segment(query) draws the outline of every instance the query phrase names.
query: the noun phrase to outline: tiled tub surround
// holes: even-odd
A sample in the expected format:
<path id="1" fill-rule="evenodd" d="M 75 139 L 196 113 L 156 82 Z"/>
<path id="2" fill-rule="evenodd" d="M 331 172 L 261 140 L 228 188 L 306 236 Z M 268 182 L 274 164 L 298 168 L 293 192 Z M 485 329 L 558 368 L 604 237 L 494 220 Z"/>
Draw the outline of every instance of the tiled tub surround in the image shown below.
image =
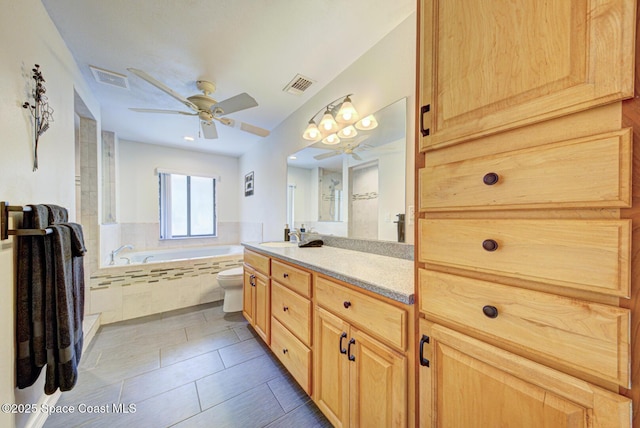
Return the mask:
<path id="1" fill-rule="evenodd" d="M 217 281 L 217 274 L 221 271 L 243 265 L 243 254 L 230 255 L 186 260 L 106 267 L 93 272 L 90 277 L 89 300 L 91 313 L 101 313 L 101 324 L 106 324 L 215 301 L 222 300 L 223 292 Z"/>
<path id="2" fill-rule="evenodd" d="M 243 243 L 244 246 L 252 250 L 293 263 L 328 276 L 354 285 L 405 304 L 414 304 L 414 282 L 413 261 L 409 260 L 328 246 L 308 248 L 290 247 L 270 247 L 264 246 L 259 243 Z"/>

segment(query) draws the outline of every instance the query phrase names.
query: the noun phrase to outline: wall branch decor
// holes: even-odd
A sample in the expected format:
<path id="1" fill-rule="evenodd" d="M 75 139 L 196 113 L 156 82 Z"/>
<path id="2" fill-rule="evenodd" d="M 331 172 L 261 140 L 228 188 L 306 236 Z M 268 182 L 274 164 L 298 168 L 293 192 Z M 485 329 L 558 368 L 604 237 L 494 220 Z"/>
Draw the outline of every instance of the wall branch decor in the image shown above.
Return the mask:
<path id="1" fill-rule="evenodd" d="M 27 101 L 21 106 L 30 111 L 33 118 L 34 130 L 34 160 L 33 171 L 38 170 L 38 158 L 37 154 L 39 138 L 42 134 L 48 130 L 51 122 L 53 122 L 53 109 L 49 106 L 44 85 L 45 81 L 40 70 L 40 67 L 37 63 L 32 70 L 33 74 L 32 77 L 35 82 L 35 86 L 32 92 L 33 104 Z"/>

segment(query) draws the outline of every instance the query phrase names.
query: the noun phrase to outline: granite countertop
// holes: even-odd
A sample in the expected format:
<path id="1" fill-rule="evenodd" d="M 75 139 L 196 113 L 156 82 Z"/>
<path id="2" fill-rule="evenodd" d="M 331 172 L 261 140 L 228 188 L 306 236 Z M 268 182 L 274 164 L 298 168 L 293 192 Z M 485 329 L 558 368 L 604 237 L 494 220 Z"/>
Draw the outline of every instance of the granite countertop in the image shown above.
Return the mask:
<path id="1" fill-rule="evenodd" d="M 392 299 L 405 304 L 414 304 L 414 266 L 412 261 L 403 259 L 327 246 L 306 248 L 290 247 L 271 247 L 263 246 L 257 243 L 242 243 L 246 248 L 290 262 Z"/>

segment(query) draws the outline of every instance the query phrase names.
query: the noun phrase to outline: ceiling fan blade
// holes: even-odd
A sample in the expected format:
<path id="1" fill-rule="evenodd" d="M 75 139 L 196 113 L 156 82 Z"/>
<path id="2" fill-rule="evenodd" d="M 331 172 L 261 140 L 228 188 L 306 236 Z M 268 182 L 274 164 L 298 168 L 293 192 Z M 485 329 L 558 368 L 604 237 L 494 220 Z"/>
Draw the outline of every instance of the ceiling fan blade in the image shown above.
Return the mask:
<path id="1" fill-rule="evenodd" d="M 223 124 L 230 127 L 262 137 L 266 137 L 270 135 L 270 131 L 244 122 L 234 120 L 226 117 L 222 118 L 218 118 L 214 118 L 219 121 Z"/>
<path id="2" fill-rule="evenodd" d="M 174 110 L 153 109 L 135 108 L 130 108 L 128 109 L 134 111 L 138 112 L 151 113 L 173 114 L 179 114 L 192 116 L 197 115 L 199 114 L 195 112 L 186 112 Z"/>
<path id="3" fill-rule="evenodd" d="M 145 72 L 141 70 L 133 68 L 128 68 L 129 71 L 146 81 L 152 85 L 166 93 L 195 111 L 199 110 L 197 106 L 187 99 L 159 81 L 154 78 Z"/>
<path id="4" fill-rule="evenodd" d="M 343 152 L 340 151 L 333 151 L 331 152 L 322 154 L 314 156 L 314 159 L 319 160 L 325 159 L 331 157 L 339 155 Z"/>
<path id="5" fill-rule="evenodd" d="M 359 161 L 363 160 L 362 159 L 357 153 L 353 152 L 351 154 L 354 159 Z"/>
<path id="6" fill-rule="evenodd" d="M 217 130 L 214 122 L 212 120 L 211 122 L 201 121 L 201 126 L 203 133 L 205 139 L 217 139 L 218 137 Z"/>
<path id="7" fill-rule="evenodd" d="M 258 106 L 258 104 L 255 99 L 246 93 L 242 93 L 230 98 L 229 98 L 211 106 L 211 110 L 216 114 L 221 115 L 227 115 L 235 112 L 253 107 Z"/>

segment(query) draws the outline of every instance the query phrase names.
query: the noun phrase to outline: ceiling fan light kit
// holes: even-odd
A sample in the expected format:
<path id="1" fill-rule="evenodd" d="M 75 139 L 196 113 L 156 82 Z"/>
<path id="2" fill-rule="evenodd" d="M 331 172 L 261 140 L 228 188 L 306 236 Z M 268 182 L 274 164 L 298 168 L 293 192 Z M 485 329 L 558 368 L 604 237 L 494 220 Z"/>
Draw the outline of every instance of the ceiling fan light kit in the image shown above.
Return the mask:
<path id="1" fill-rule="evenodd" d="M 218 102 L 209 95 L 216 91 L 215 83 L 204 80 L 196 80 L 196 87 L 203 93 L 184 97 L 145 72 L 134 68 L 128 68 L 129 71 L 179 101 L 193 111 L 188 112 L 173 110 L 131 108 L 130 110 L 147 113 L 179 114 L 183 115 L 198 116 L 201 123 L 202 134 L 205 139 L 217 139 L 218 137 L 215 121 L 227 126 L 262 137 L 268 136 L 270 132 L 262 128 L 242 122 L 238 122 L 224 116 L 243 110 L 258 106 L 256 100 L 247 93 L 242 93 L 222 101 Z"/>
<path id="2" fill-rule="evenodd" d="M 328 104 L 311 117 L 303 134 L 303 139 L 315 142 L 320 141 L 325 144 L 330 145 L 334 145 L 339 143 L 341 138 L 346 139 L 353 138 L 358 135 L 356 128 L 360 130 L 371 130 L 379 125 L 372 114 L 359 121 L 359 115 L 352 103 L 350 97 L 354 94 L 348 94 L 342 96 Z M 324 113 L 318 125 L 316 123 L 315 118 L 324 110 Z"/>

